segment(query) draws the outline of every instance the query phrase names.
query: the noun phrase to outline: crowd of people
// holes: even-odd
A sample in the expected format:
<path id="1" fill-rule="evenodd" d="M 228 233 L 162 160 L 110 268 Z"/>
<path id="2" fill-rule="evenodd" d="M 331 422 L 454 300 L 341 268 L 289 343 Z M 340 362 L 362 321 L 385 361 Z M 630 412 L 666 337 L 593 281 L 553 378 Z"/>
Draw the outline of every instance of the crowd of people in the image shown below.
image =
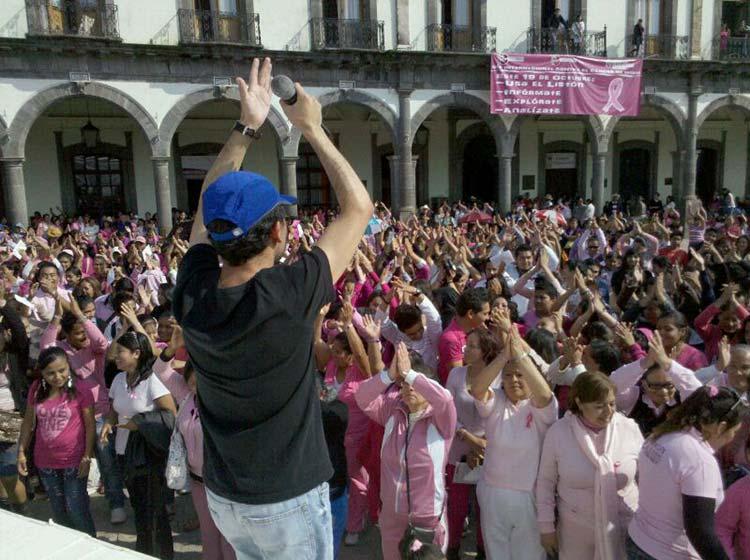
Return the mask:
<path id="1" fill-rule="evenodd" d="M 583 199 L 573 206 L 547 198 L 519 200 L 508 214 L 476 201 L 445 203 L 401 219 L 377 203 L 352 257 L 334 264 L 329 244 L 347 219 L 347 210 L 301 208 L 296 219 L 273 213 L 288 204 L 259 176 L 237 172 L 220 177 L 205 193 L 195 224 L 177 212 L 173 232 L 160 236 L 156 217 L 34 215 L 28 225 L 2 229 L 1 264 L 0 476 L 6 508 L 23 513 L 29 492 L 46 493 L 53 521 L 96 536 L 86 483 L 95 460 L 114 524 L 126 521 L 126 491 L 135 521 L 138 551 L 165 559 L 173 556 L 170 508 L 175 490 L 189 488 L 200 525 L 204 558 L 312 557 L 307 539 L 292 557 L 277 547 L 297 546 L 297 535 L 282 532 L 287 516 L 332 516 L 333 546 L 357 544 L 368 523 L 379 527 L 383 558 L 459 558 L 468 517 L 476 519 L 476 557 L 497 560 L 741 559 L 750 557 L 750 425 L 746 418 L 750 380 L 750 236 L 747 218 L 734 207 L 690 205 L 685 216 L 669 203 L 632 212 L 615 197 L 600 212 Z M 212 244 L 230 243 L 261 218 L 269 225 L 252 243 L 273 246 L 268 266 L 251 279 L 232 278 L 244 261 L 238 246 L 221 248 L 222 268 Z M 229 220 L 226 194 L 243 181 L 262 194 L 266 212 Z M 270 309 L 275 287 L 299 272 L 307 281 L 280 296 L 288 306 Z M 221 359 L 239 369 L 270 371 L 249 384 L 226 377 Z M 315 407 L 306 404 L 304 366 L 311 360 L 318 369 Z M 267 505 L 263 520 L 233 512 L 232 503 Z M 271 511 L 289 486 L 299 505 L 282 513 Z M 276 437 L 262 439 L 246 417 L 274 424 Z M 337 170 L 332 144 L 303 128 Z M 285 397 L 284 422 L 261 393 Z M 219 279 L 218 291 L 204 298 L 201 278 Z M 312 489 L 294 486 L 307 475 L 328 481 Z M 243 157 L 234 135 L 222 157 Z M 324 439 L 305 422 L 319 413 Z M 265 346 L 252 340 L 271 330 L 274 338 Z M 293 327 L 286 332 L 276 327 L 280 315 Z M 237 534 L 252 533 L 255 552 Z M 263 118 L 243 114 L 243 122 L 263 122 Z M 260 550 L 279 550 L 279 556 L 260 556 Z M 247 447 L 257 446 L 266 451 L 248 456 Z"/>
<path id="2" fill-rule="evenodd" d="M 750 289 L 750 240 L 744 215 L 707 213 L 702 207 L 682 221 L 674 208 L 634 218 L 618 210 L 580 223 L 574 215 L 586 210 L 542 199 L 522 202 L 506 217 L 476 202 L 426 207 L 403 223 L 380 204 L 345 274 L 335 282 L 336 300 L 321 309 L 314 326 L 314 348 L 331 456 L 338 471 L 330 483 L 337 542 L 355 544 L 367 521 L 379 523 L 385 559 L 400 558 L 399 545 L 410 518 L 434 533 L 434 542 L 456 559 L 470 508 L 478 518 L 477 548 L 489 558 L 541 558 L 558 550 L 560 558 L 624 558 L 626 545 L 633 558 L 742 558 L 750 552 L 749 527 L 739 523 L 750 514 L 748 429 L 742 422 L 750 376 L 750 314 L 745 307 Z M 206 558 L 232 558 L 232 550 L 211 520 L 202 483 L 202 438 L 193 373 L 171 306 L 171 293 L 186 246 L 187 221 L 160 238 L 155 221 L 124 214 L 113 220 L 36 214 L 28 228 L 5 229 L 2 247 L 3 409 L 25 412 L 19 439 L 4 442 L 3 481 L 9 507 L 20 512 L 27 497 L 23 478 L 36 471 L 56 520 L 95 536 L 85 485 L 91 461 L 96 460 L 114 523 L 125 522 L 125 487 L 137 522 L 138 550 L 168 558 L 172 549 L 164 471 L 172 431 L 176 425 L 186 444 L 193 502 L 198 513 Z M 302 208 L 299 219 L 291 220 L 284 261 L 290 265 L 314 247 L 334 212 Z M 420 372 L 404 383 L 403 370 Z"/>

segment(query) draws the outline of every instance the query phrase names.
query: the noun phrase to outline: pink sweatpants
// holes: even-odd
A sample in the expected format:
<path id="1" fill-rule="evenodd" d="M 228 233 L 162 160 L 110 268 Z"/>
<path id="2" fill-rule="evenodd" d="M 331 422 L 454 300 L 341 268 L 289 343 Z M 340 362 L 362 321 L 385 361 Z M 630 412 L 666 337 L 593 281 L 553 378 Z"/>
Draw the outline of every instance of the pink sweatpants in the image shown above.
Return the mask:
<path id="1" fill-rule="evenodd" d="M 476 485 L 464 484 L 453 484 L 453 478 L 455 471 L 455 465 L 447 464 L 446 471 L 447 509 L 448 533 L 448 548 L 459 548 L 461 543 L 464 525 L 464 521 L 468 514 L 470 500 L 474 499 L 477 516 L 477 548 L 484 551 L 484 546 L 481 528 L 479 504 L 475 493 Z"/>
<path id="2" fill-rule="evenodd" d="M 347 434 L 345 441 L 345 447 L 347 462 L 347 472 L 349 479 L 349 490 L 347 524 L 346 530 L 350 533 L 361 532 L 364 528 L 365 516 L 368 509 L 368 487 L 369 477 L 367 471 L 358 457 L 360 449 L 366 436 L 366 432 L 361 434 Z"/>
<path id="3" fill-rule="evenodd" d="M 384 509 L 381 513 L 379 520 L 382 554 L 383 560 L 401 560 L 401 556 L 399 550 L 399 545 L 408 526 L 408 516 L 404 514 L 397 514 Z M 445 525 L 444 519 L 440 520 L 435 519 L 430 522 L 418 522 L 418 525 L 426 527 L 436 526 L 436 543 L 445 551 L 446 547 L 447 533 L 447 529 Z"/>
<path id="4" fill-rule="evenodd" d="M 220 532 L 213 520 L 207 505 L 207 499 L 204 485 L 201 483 L 191 478 L 191 495 L 199 520 L 203 550 L 202 557 L 205 560 L 235 560 L 236 556 L 231 546 Z"/>

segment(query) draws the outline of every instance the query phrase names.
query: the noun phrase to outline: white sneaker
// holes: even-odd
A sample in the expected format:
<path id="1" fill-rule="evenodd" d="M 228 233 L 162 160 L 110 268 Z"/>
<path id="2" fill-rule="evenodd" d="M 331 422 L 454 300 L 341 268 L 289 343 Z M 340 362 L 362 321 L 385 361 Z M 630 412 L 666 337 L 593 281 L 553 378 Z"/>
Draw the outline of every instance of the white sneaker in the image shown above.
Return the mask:
<path id="1" fill-rule="evenodd" d="M 110 520 L 113 525 L 125 523 L 127 519 L 127 515 L 125 509 L 121 507 L 111 509 L 111 516 Z"/>
<path id="2" fill-rule="evenodd" d="M 354 546 L 358 544 L 360 535 L 359 532 L 355 532 L 351 533 L 347 533 L 347 534 L 344 540 L 344 544 L 347 546 Z"/>

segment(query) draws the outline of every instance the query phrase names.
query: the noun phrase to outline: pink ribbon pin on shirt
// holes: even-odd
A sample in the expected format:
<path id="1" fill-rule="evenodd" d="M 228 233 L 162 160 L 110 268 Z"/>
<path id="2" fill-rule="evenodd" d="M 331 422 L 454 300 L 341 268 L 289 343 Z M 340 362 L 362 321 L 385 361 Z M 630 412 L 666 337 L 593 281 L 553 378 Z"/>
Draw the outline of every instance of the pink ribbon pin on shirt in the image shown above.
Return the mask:
<path id="1" fill-rule="evenodd" d="M 621 95 L 624 87 L 624 83 L 622 78 L 616 77 L 610 83 L 608 89 L 608 100 L 602 111 L 606 113 L 613 109 L 620 112 L 625 110 L 619 101 Z"/>

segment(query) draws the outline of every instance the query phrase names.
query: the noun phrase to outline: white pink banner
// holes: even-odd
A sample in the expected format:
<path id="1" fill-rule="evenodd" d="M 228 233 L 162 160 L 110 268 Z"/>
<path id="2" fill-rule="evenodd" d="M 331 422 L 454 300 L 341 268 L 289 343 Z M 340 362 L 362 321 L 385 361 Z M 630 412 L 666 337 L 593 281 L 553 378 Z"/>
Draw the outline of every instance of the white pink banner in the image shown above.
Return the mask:
<path id="1" fill-rule="evenodd" d="M 492 55 L 491 72 L 491 112 L 497 114 L 546 114 L 571 115 L 604 114 L 622 116 L 637 116 L 639 112 L 643 59 L 610 59 L 557 54 L 527 54 L 505 53 Z"/>

